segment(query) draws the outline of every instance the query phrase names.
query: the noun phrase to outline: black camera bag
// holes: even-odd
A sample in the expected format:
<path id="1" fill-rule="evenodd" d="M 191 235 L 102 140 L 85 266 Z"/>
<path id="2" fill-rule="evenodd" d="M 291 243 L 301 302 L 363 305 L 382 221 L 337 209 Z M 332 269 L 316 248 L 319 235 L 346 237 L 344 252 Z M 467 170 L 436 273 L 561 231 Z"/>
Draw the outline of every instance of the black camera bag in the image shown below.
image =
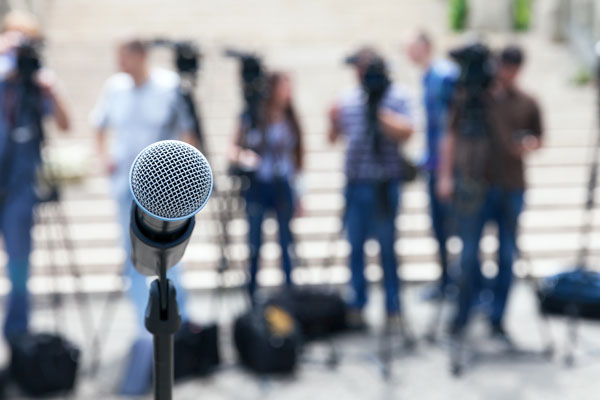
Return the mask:
<path id="1" fill-rule="evenodd" d="M 80 350 L 66 339 L 58 335 L 45 333 L 27 334 L 10 340 L 11 354 L 10 371 L 11 375 L 22 391 L 31 396 L 37 397 L 68 392 L 74 389 L 80 358 Z"/>
<path id="2" fill-rule="evenodd" d="M 283 374 L 293 372 L 296 366 L 301 345 L 300 335 L 296 323 L 291 315 L 281 308 L 271 305 L 264 307 L 260 306 L 253 309 L 237 318 L 234 327 L 234 341 L 241 363 L 252 371 L 259 373 L 278 373 Z"/>
<path id="3" fill-rule="evenodd" d="M 220 358 L 218 336 L 218 329 L 217 325 L 200 326 L 186 321 L 174 336 L 174 375 L 175 379 L 179 379 L 192 376 L 200 376 L 205 375 L 212 371 L 220 362 Z"/>
<path id="4" fill-rule="evenodd" d="M 268 302 L 268 304 L 277 305 L 290 313 L 297 321 L 303 336 L 307 340 L 318 339 L 336 333 L 344 331 L 347 327 L 346 320 L 346 306 L 342 298 L 336 293 L 324 289 L 320 290 L 315 288 L 292 288 L 280 292 L 273 296 Z"/>

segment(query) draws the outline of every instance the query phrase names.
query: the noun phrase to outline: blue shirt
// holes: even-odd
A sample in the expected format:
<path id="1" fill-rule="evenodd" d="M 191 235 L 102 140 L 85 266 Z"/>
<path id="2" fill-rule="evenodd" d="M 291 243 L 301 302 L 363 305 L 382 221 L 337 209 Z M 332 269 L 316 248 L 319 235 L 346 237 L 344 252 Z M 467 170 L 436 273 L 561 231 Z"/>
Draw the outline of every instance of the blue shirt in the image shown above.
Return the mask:
<path id="1" fill-rule="evenodd" d="M 374 149 L 372 137 L 367 134 L 368 123 L 367 118 L 367 97 L 363 89 L 357 87 L 344 94 L 338 103 L 340 107 L 339 127 L 347 142 L 347 148 L 345 158 L 345 173 L 349 181 L 376 181 L 390 179 L 399 179 L 402 174 L 402 161 L 400 155 L 399 143 L 382 134 L 378 152 Z M 408 98 L 405 90 L 400 85 L 392 84 L 382 99 L 379 107 L 391 110 L 410 118 L 410 110 Z"/>
<path id="2" fill-rule="evenodd" d="M 424 74 L 423 81 L 424 92 L 423 99 L 426 115 L 426 142 L 427 150 L 424 158 L 423 165 L 426 170 L 433 171 L 437 168 L 439 156 L 439 144 L 441 139 L 447 128 L 448 114 L 453 95 L 455 83 L 458 77 L 459 71 L 457 65 L 445 60 L 439 60 L 433 62 L 429 68 Z"/>
<path id="3" fill-rule="evenodd" d="M 24 89 L 21 83 L 12 80 L 0 79 L 0 190 L 15 187 L 19 185 L 34 185 L 36 173 L 41 161 L 40 153 L 43 133 L 40 128 L 41 119 L 52 111 L 51 100 L 40 94 L 36 102 L 34 97 L 28 107 L 24 107 Z"/>

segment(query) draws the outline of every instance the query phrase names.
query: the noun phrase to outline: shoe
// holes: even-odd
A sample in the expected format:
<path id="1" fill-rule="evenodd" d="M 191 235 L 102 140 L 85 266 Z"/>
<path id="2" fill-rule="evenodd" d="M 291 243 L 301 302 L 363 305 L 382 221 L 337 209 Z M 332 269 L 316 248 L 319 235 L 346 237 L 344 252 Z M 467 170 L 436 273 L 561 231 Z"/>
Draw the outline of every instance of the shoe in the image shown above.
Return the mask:
<path id="1" fill-rule="evenodd" d="M 512 347 L 513 346 L 513 342 L 509 335 L 501 324 L 492 323 L 490 329 L 490 338 L 493 340 Z"/>
<path id="2" fill-rule="evenodd" d="M 457 321 L 452 321 L 447 327 L 447 332 L 451 339 L 459 339 L 463 337 L 464 336 L 465 328 L 465 324 L 456 322 Z"/>
<path id="3" fill-rule="evenodd" d="M 364 320 L 362 310 L 356 309 L 349 309 L 346 313 L 346 323 L 348 330 L 353 331 L 361 331 L 366 330 L 367 326 Z"/>
<path id="4" fill-rule="evenodd" d="M 387 332 L 403 333 L 405 330 L 405 325 L 404 321 L 402 317 L 399 313 L 393 313 L 386 316 L 385 324 L 385 328 Z"/>
<path id="5" fill-rule="evenodd" d="M 403 316 L 399 313 L 387 314 L 385 325 L 385 335 L 399 335 L 403 338 L 405 347 L 408 348 L 412 348 L 416 345 L 416 340 L 413 336 Z"/>

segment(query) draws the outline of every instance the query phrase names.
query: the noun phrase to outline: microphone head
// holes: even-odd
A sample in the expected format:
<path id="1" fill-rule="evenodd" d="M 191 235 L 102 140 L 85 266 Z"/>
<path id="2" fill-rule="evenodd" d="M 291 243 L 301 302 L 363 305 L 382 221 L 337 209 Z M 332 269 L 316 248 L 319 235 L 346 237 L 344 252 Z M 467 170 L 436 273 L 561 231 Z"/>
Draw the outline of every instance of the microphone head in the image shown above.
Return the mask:
<path id="1" fill-rule="evenodd" d="M 149 145 L 138 154 L 131 167 L 129 180 L 131 193 L 136 204 L 145 212 L 156 218 L 166 221 L 175 221 L 189 218 L 193 216 L 205 206 L 212 192 L 213 184 L 213 177 L 211 167 L 202 153 L 194 147 L 184 142 L 173 140 L 166 140 Z"/>

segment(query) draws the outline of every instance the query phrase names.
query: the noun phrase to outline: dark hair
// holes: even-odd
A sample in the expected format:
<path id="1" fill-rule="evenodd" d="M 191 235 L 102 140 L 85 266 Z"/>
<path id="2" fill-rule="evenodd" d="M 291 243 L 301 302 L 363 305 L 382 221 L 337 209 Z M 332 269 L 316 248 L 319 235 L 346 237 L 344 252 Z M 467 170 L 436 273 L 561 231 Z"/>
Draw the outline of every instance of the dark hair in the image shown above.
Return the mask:
<path id="1" fill-rule="evenodd" d="M 524 52 L 519 46 L 515 45 L 507 45 L 500 53 L 499 59 L 501 64 L 504 64 L 518 66 L 522 65 L 524 61 Z"/>
<path id="2" fill-rule="evenodd" d="M 275 104 L 275 93 L 278 86 L 284 79 L 288 79 L 288 76 L 282 72 L 271 72 L 267 78 L 267 93 L 259 116 L 258 127 L 264 133 L 271 122 L 271 112 Z M 284 117 L 289 124 L 293 133 L 296 137 L 295 160 L 296 168 L 300 170 L 303 166 L 304 149 L 303 144 L 303 134 L 295 108 L 291 100 L 284 108 Z"/>

